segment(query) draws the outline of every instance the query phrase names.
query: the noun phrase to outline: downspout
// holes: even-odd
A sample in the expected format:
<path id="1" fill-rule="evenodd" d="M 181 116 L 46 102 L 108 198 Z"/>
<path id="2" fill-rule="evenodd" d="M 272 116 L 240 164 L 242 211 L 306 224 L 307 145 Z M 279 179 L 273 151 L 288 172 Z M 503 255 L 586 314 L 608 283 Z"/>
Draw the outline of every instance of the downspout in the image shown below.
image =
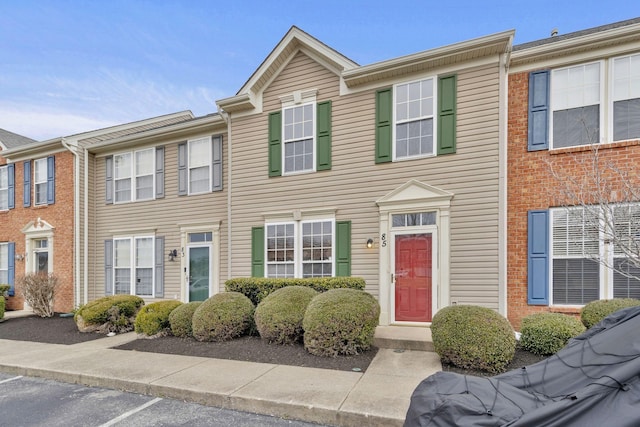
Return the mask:
<path id="1" fill-rule="evenodd" d="M 88 208 L 89 204 L 88 197 L 88 184 L 89 164 L 88 151 L 86 147 L 83 148 L 85 169 L 84 170 L 84 191 L 85 195 L 84 200 L 84 220 L 83 224 L 84 230 L 84 243 L 83 247 L 84 259 L 83 271 L 84 277 L 84 303 L 86 304 L 88 301 L 88 266 L 89 242 L 88 235 L 89 225 Z"/>
<path id="2" fill-rule="evenodd" d="M 231 279 L 232 257 L 232 214 L 231 210 L 232 202 L 232 122 L 231 115 L 221 110 L 222 117 L 226 119 L 227 126 L 228 152 L 228 159 L 227 163 L 228 167 L 227 202 L 227 274 L 227 279 Z"/>
<path id="3" fill-rule="evenodd" d="M 77 150 L 77 146 L 72 146 L 67 142 L 65 138 L 62 138 L 61 143 L 63 147 L 72 153 L 74 157 L 74 235 L 73 242 L 74 264 L 74 307 L 76 308 L 81 305 L 80 294 L 81 288 L 79 267 L 80 263 L 79 241 L 80 219 L 79 194 L 80 194 L 79 181 L 79 159 Z"/>
<path id="4" fill-rule="evenodd" d="M 499 284 L 499 292 L 498 311 L 506 318 L 508 314 L 508 288 L 507 265 L 507 227 L 508 223 L 507 212 L 507 178 L 508 154 L 508 73 L 512 41 L 511 37 L 506 52 L 500 55 L 499 60 L 499 148 L 499 179 L 498 236 L 499 272 L 498 276 Z"/>

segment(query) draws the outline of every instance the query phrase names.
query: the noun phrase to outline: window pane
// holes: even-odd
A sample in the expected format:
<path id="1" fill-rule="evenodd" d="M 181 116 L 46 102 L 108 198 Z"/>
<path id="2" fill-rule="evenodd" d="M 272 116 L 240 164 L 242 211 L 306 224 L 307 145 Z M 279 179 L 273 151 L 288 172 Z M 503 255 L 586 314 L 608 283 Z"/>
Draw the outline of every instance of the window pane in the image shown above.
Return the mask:
<path id="1" fill-rule="evenodd" d="M 8 269 L 8 244 L 4 243 L 0 245 L 0 269 L 4 270 Z M 5 282 L 0 282 L 0 283 L 5 284 L 7 283 Z"/>
<path id="2" fill-rule="evenodd" d="M 211 242 L 212 240 L 212 233 L 210 232 L 203 232 L 201 233 L 189 233 L 188 238 L 190 243 L 205 242 Z"/>
<path id="3" fill-rule="evenodd" d="M 128 239 L 124 240 L 114 240 L 114 266 L 118 268 L 123 267 L 130 267 L 130 261 L 131 241 Z"/>
<path id="4" fill-rule="evenodd" d="M 39 159 L 35 161 L 35 182 L 38 183 L 45 182 L 46 184 L 47 178 L 47 159 Z"/>
<path id="5" fill-rule="evenodd" d="M 553 304 L 583 305 L 591 301 L 599 299 L 599 262 L 588 259 L 553 259 Z"/>
<path id="6" fill-rule="evenodd" d="M 136 180 L 136 200 L 152 199 L 154 195 L 153 192 L 153 175 L 149 176 L 138 177 Z"/>
<path id="7" fill-rule="evenodd" d="M 190 169 L 190 193 L 194 193 L 209 192 L 209 182 L 210 175 L 209 170 L 209 166 L 203 166 L 205 167 L 194 168 Z"/>
<path id="8" fill-rule="evenodd" d="M 559 148 L 582 145 L 594 144 L 599 142 L 599 105 L 594 105 L 590 106 L 553 112 L 553 142 L 554 148 Z"/>
<path id="9" fill-rule="evenodd" d="M 154 161 L 155 149 L 147 149 L 149 150 L 139 151 L 135 153 L 136 161 L 136 175 L 149 175 L 154 173 Z"/>
<path id="10" fill-rule="evenodd" d="M 308 170 L 313 170 L 313 140 L 311 139 L 285 143 L 285 172 L 294 172 Z"/>
<path id="11" fill-rule="evenodd" d="M 153 295 L 153 268 L 136 268 L 136 295 L 143 296 L 149 296 Z"/>
<path id="12" fill-rule="evenodd" d="M 614 115 L 613 119 L 614 127 L 614 141 L 617 141 L 640 138 L 640 98 L 614 102 Z"/>
<path id="13" fill-rule="evenodd" d="M 8 169 L 5 165 L 4 167 L 0 167 L 0 189 L 7 189 L 8 187 Z"/>
<path id="14" fill-rule="evenodd" d="M 614 261 L 614 273 L 613 277 L 614 287 L 614 298 L 631 298 L 640 299 L 640 265 L 626 258 L 616 258 Z"/>
<path id="15" fill-rule="evenodd" d="M 303 277 L 320 277 L 332 275 L 332 247 L 333 225 L 333 221 L 320 221 L 311 223 L 305 223 L 303 229 L 303 249 L 302 253 L 303 271 Z"/>
<path id="16" fill-rule="evenodd" d="M 131 176 L 131 153 L 127 153 L 123 154 L 114 156 L 114 178 L 117 180 L 123 178 L 127 178 Z"/>
<path id="17" fill-rule="evenodd" d="M 131 178 L 115 180 L 115 201 L 120 202 L 131 201 Z"/>
<path id="18" fill-rule="evenodd" d="M 209 165 L 211 161 L 211 144 L 209 138 L 200 138 L 202 139 L 193 140 L 189 141 L 189 168 L 195 168 L 203 166 Z"/>
<path id="19" fill-rule="evenodd" d="M 293 277 L 295 271 L 294 262 L 294 224 L 277 224 L 275 225 L 267 225 L 267 277 Z"/>
<path id="20" fill-rule="evenodd" d="M 35 184 L 35 204 L 38 205 L 42 204 L 46 204 L 47 200 L 47 186 L 46 182 L 39 184 Z"/>
<path id="21" fill-rule="evenodd" d="M 130 283 L 131 279 L 130 274 L 130 268 L 115 268 L 115 294 L 130 294 Z"/>
<path id="22" fill-rule="evenodd" d="M 410 157 L 433 154 L 433 119 L 426 119 L 424 120 L 411 122 L 396 125 L 396 158 Z"/>
<path id="23" fill-rule="evenodd" d="M 153 238 L 142 238 L 140 239 L 136 239 L 136 250 L 135 254 L 136 260 L 136 267 L 152 267 L 154 262 L 153 249 Z"/>

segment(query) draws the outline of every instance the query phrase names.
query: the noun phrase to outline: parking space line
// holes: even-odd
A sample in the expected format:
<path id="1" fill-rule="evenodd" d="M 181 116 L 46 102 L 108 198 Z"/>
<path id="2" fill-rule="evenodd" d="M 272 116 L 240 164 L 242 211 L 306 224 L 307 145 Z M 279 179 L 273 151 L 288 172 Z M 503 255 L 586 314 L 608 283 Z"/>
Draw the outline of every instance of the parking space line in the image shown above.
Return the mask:
<path id="1" fill-rule="evenodd" d="M 12 378 L 11 378 L 0 381 L 0 384 L 3 384 L 12 381 L 17 380 L 23 378 L 23 376 L 17 376 Z"/>
<path id="2" fill-rule="evenodd" d="M 162 400 L 162 398 L 156 398 L 148 402 L 115 418 L 106 423 L 103 424 L 99 427 L 108 427 L 113 425 L 129 417 L 130 416 L 147 408 Z"/>

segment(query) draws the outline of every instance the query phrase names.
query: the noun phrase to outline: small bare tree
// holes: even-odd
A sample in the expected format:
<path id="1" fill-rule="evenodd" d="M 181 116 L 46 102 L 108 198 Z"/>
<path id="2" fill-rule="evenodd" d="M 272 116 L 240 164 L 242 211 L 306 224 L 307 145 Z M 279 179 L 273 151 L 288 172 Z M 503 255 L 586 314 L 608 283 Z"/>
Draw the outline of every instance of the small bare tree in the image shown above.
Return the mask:
<path id="1" fill-rule="evenodd" d="M 54 302 L 56 290 L 58 286 L 58 279 L 54 274 L 37 273 L 28 274 L 18 279 L 18 285 L 17 287 L 27 303 L 32 307 L 34 314 L 43 317 L 52 317 L 54 314 Z"/>
<path id="2" fill-rule="evenodd" d="M 613 251 L 613 256 L 600 256 L 588 253 L 584 254 L 627 278 L 640 280 L 640 274 L 633 274 L 640 269 L 640 203 L 640 180 L 635 168 L 628 162 L 614 161 L 612 157 L 603 159 L 598 144 L 593 144 L 588 152 L 573 153 L 559 160 L 559 156 L 546 160 L 549 170 L 558 185 L 550 190 L 557 204 L 570 210 L 573 206 L 581 208 L 585 226 L 595 235 L 596 242 L 603 241 L 606 251 Z"/>

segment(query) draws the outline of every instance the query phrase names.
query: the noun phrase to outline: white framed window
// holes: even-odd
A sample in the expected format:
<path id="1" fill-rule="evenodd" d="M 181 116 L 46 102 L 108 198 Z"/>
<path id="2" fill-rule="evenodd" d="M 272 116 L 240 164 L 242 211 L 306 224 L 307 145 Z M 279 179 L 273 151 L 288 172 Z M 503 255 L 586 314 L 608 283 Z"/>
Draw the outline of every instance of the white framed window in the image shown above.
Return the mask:
<path id="1" fill-rule="evenodd" d="M 47 204 L 47 158 L 42 158 L 34 161 L 34 189 L 35 205 L 42 205 Z"/>
<path id="2" fill-rule="evenodd" d="M 395 85 L 393 90 L 394 98 L 394 159 L 405 159 L 435 155 L 434 137 L 436 128 L 434 114 L 436 110 L 436 78 L 428 78 L 421 80 Z"/>
<path id="3" fill-rule="evenodd" d="M 141 150 L 117 154 L 113 156 L 113 164 L 114 170 L 113 174 L 115 191 L 114 192 L 114 203 L 123 203 L 132 201 L 149 200 L 154 198 L 154 194 L 155 148 Z"/>
<path id="4" fill-rule="evenodd" d="M 188 176 L 189 194 L 194 194 L 207 192 L 211 191 L 211 160 L 212 156 L 211 152 L 212 146 L 210 137 L 205 137 L 188 141 Z"/>
<path id="5" fill-rule="evenodd" d="M 49 245 L 48 238 L 39 238 L 37 239 L 33 239 L 32 243 L 33 251 L 33 273 L 40 273 L 49 274 Z"/>
<path id="6" fill-rule="evenodd" d="M 9 262 L 8 258 L 9 250 L 9 246 L 7 242 L 3 243 L 0 243 L 0 284 L 8 284 Z"/>
<path id="7" fill-rule="evenodd" d="M 9 185 L 8 166 L 0 166 L 0 210 L 9 210 Z"/>
<path id="8" fill-rule="evenodd" d="M 146 297 L 150 297 L 154 295 L 154 265 L 155 261 L 154 240 L 154 236 L 142 236 L 138 237 L 122 237 L 113 239 L 113 246 L 114 294 L 131 294 Z"/>
<path id="9" fill-rule="evenodd" d="M 552 305 L 583 305 L 591 301 L 606 298 L 640 298 L 640 269 L 633 259 L 639 253 L 640 231 L 640 204 L 614 205 L 604 210 L 598 206 L 551 209 L 551 256 L 550 281 L 552 289 Z"/>
<path id="10" fill-rule="evenodd" d="M 615 58 L 611 62 L 611 76 L 612 83 L 610 110 L 612 111 L 612 141 L 620 141 L 640 138 L 640 54 Z"/>
<path id="11" fill-rule="evenodd" d="M 552 148 L 559 148 L 600 143 L 600 132 L 602 125 L 602 81 L 603 77 L 602 62 L 596 62 L 551 70 L 551 126 Z"/>
<path id="12" fill-rule="evenodd" d="M 335 221 L 331 219 L 320 219 L 266 224 L 266 277 L 333 277 L 335 268 L 334 264 L 335 256 Z"/>
<path id="13" fill-rule="evenodd" d="M 315 145 L 315 102 L 291 107 L 283 108 L 283 142 L 284 148 L 283 152 L 284 174 L 309 171 L 314 171 L 315 159 L 314 147 Z"/>

